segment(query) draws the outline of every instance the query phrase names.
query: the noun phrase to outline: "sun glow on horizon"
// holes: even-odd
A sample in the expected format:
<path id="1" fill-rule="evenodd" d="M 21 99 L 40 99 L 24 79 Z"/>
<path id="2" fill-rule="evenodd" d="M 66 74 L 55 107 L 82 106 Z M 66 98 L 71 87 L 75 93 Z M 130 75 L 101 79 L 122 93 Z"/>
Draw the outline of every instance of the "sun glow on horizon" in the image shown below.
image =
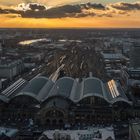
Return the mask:
<path id="1" fill-rule="evenodd" d="M 130 3 L 118 2 L 119 0 L 116 1 L 119 3 L 115 3 L 111 4 L 111 1 L 106 5 L 102 3 L 100 4 L 95 4 L 97 3 L 92 4 L 86 3 L 84 6 L 82 5 L 63 6 L 55 8 L 50 8 L 50 11 L 46 5 L 40 4 L 41 3 L 45 3 L 48 1 L 44 0 L 44 2 L 40 0 L 32 0 L 29 1 L 31 2 L 40 2 L 40 3 L 28 3 L 26 2 L 30 0 L 28 0 L 24 0 L 25 4 L 18 5 L 22 7 L 18 7 L 17 5 L 9 5 L 8 7 L 8 4 L 12 4 L 7 2 L 6 0 L 7 5 L 3 6 L 0 5 L 0 19 L 3 22 L 0 22 L 0 28 L 140 28 L 140 3 L 139 1 L 127 0 L 127 2 L 132 2 Z M 64 4 L 68 4 L 69 0 L 63 0 Z M 51 0 L 53 1 L 49 3 L 59 3 L 55 0 Z M 15 2 L 19 3 L 20 1 L 21 0 L 15 1 Z M 0 0 L 0 4 L 1 4 L 2 0 Z M 80 0 L 76 0 L 77 3 Z M 114 0 L 112 0 L 113 3 Z"/>
<path id="2" fill-rule="evenodd" d="M 120 18 L 111 17 L 111 20 L 110 17 L 106 17 L 100 18 L 101 17 L 96 17 L 74 18 L 64 18 L 46 19 L 47 18 L 39 19 L 40 20 L 33 18 L 23 18 L 19 17 L 13 18 L 9 18 L 9 16 L 15 16 L 13 15 L 8 15 L 8 17 L 0 15 L 0 18 L 3 22 L 0 23 L 0 27 L 2 28 L 6 28 L 10 27 L 13 28 L 93 28 L 111 28 L 109 27 L 116 28 L 131 28 L 132 26 L 136 28 L 140 28 L 140 21 L 138 18 L 130 17 L 118 17 Z"/>

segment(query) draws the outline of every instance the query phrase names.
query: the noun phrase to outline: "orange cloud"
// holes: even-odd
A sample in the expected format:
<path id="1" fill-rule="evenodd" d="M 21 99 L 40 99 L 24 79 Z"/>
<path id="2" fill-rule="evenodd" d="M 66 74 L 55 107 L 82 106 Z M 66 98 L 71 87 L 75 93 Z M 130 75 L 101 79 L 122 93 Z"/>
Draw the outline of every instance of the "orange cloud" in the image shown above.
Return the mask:
<path id="1" fill-rule="evenodd" d="M 103 18 L 98 17 L 90 18 L 92 17 L 78 18 L 71 18 L 53 19 L 31 19 L 18 17 L 14 18 L 10 18 L 3 15 L 3 17 L 1 14 L 0 18 L 3 22 L 0 23 L 0 27 L 8 28 L 6 27 L 15 28 L 74 28 L 72 27 L 79 28 L 111 28 L 109 27 L 116 28 L 132 28 L 132 27 L 136 28 L 140 28 L 140 19 L 137 18 L 137 16 L 133 17 L 130 16 L 126 17 L 117 17 L 119 18 L 111 17 L 101 17 Z"/>

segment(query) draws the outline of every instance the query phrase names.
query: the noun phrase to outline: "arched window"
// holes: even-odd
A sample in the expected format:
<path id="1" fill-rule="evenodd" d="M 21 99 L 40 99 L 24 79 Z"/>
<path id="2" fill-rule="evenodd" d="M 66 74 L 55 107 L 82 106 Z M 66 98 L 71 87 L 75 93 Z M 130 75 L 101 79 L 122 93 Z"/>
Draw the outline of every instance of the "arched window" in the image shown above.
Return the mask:
<path id="1" fill-rule="evenodd" d="M 63 112 L 55 109 L 54 109 L 52 110 L 51 110 L 46 113 L 46 117 L 49 118 L 49 117 L 52 118 L 63 118 L 64 116 Z"/>

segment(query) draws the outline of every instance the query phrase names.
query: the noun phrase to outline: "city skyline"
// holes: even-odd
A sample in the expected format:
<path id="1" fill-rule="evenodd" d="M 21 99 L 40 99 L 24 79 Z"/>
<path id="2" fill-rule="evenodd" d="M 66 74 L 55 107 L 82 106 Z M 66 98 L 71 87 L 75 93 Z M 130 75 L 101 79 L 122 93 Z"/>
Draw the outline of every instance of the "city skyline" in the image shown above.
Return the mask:
<path id="1" fill-rule="evenodd" d="M 67 0 L 63 0 L 59 1 L 53 0 L 48 1 L 46 0 L 14 0 L 10 1 L 0 0 L 0 18 L 2 22 L 0 23 L 0 27 L 3 28 L 75 28 L 130 28 L 140 28 L 140 2 L 137 0 L 127 0 L 123 1 L 117 0 L 106 1 L 102 0 L 99 1 L 95 0 L 73 0 L 71 1 Z"/>

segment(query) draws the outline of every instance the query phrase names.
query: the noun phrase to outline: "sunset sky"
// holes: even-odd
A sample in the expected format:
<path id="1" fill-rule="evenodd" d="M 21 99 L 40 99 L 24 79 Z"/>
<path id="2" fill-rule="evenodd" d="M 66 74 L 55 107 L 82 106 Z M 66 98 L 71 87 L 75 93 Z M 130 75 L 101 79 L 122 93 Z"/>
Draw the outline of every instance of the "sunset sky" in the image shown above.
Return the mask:
<path id="1" fill-rule="evenodd" d="M 134 28 L 140 28 L 140 0 L 0 0 L 0 27 L 7 28 L 63 28 L 74 28 L 72 27 L 79 28 Z"/>

